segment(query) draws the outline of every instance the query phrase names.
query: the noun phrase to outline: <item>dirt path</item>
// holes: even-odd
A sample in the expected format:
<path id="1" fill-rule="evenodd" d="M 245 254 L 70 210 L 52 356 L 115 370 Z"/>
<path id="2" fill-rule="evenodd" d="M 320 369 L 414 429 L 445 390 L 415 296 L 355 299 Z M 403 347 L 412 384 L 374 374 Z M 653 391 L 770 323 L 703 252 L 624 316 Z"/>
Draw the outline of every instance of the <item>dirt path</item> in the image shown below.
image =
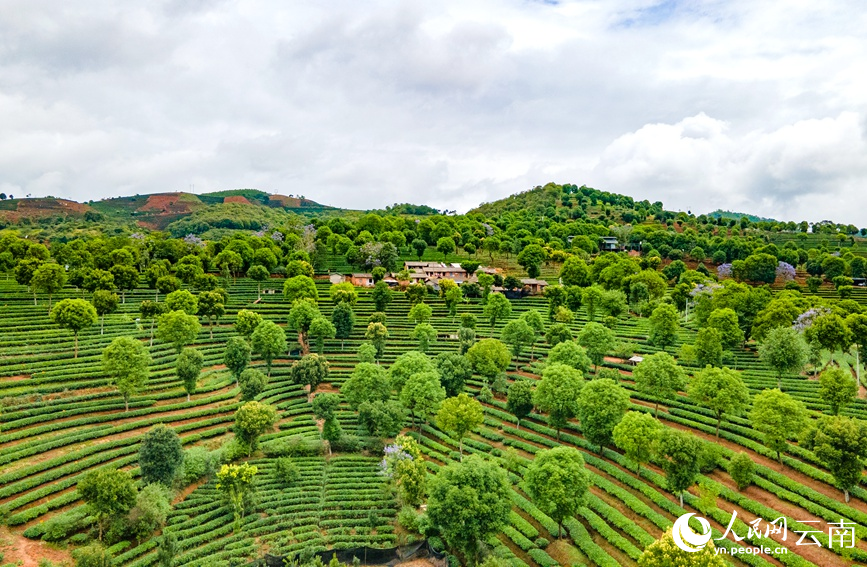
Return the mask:
<path id="1" fill-rule="evenodd" d="M 22 567 L 38 567 L 39 561 L 45 559 L 53 563 L 71 567 L 74 563 L 69 551 L 57 549 L 42 541 L 32 541 L 4 527 L 0 527 L 0 551 L 3 555 L 4 564 L 18 565 Z"/>

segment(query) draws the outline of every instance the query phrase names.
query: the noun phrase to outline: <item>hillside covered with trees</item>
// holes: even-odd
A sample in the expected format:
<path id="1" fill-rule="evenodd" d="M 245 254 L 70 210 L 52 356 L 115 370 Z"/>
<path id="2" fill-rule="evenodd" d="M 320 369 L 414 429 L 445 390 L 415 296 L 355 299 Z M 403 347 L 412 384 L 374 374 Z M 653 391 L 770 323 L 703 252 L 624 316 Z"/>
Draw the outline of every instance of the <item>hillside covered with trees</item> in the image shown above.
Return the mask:
<path id="1" fill-rule="evenodd" d="M 23 216 L 27 199 L 0 201 L 0 313 L 5 328 L 0 347 L 0 564 L 33 561 L 32 548 L 70 566 L 239 566 L 269 556 L 292 565 L 373 563 L 417 544 L 439 562 L 491 566 L 844 565 L 867 563 L 867 479 L 867 404 L 862 350 L 867 340 L 867 229 L 825 221 L 813 223 L 667 211 L 663 205 L 581 186 L 549 183 L 458 215 L 421 205 L 399 204 L 377 211 L 346 211 L 297 197 L 280 198 L 254 190 L 130 197 L 44 208 L 55 212 Z M 689 512 L 705 519 L 713 542 L 696 554 L 679 550 L 671 537 L 673 522 Z M 851 527 L 852 541 L 834 535 L 833 526 Z M 767 554 L 736 554 L 746 546 L 769 548 Z"/>

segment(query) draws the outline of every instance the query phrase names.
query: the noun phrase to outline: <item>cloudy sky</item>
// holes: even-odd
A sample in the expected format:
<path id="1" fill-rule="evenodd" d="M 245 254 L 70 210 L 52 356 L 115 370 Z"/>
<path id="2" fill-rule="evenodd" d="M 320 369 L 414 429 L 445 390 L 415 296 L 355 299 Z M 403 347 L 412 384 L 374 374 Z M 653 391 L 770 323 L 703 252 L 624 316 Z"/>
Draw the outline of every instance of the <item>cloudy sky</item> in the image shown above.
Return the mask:
<path id="1" fill-rule="evenodd" d="M 404 201 L 460 210 L 550 181 L 575 183 L 664 202 L 668 208 L 706 212 L 721 207 L 789 220 L 837 220 L 867 227 L 867 9 L 862 0 L 698 1 L 609 0 L 547 1 L 387 1 L 75 0 L 5 0 L 0 15 L 0 192 L 87 200 L 117 195 L 183 190 L 205 191 L 249 187 L 285 194 L 301 194 L 326 204 L 365 209 Z"/>

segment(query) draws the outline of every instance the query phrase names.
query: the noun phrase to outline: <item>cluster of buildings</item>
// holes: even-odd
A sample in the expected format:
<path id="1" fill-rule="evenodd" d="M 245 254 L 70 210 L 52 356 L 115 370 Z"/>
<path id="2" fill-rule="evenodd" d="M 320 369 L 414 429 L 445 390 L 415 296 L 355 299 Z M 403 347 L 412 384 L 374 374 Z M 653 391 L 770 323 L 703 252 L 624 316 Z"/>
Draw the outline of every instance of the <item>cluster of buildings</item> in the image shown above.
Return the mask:
<path id="1" fill-rule="evenodd" d="M 438 289 L 440 279 L 449 279 L 460 285 L 468 283 L 478 283 L 477 273 L 485 273 L 496 276 L 499 272 L 497 269 L 485 266 L 479 266 L 476 273 L 470 274 L 457 263 L 428 262 L 418 261 L 405 261 L 404 270 L 409 273 L 408 283 L 420 283 Z M 332 283 L 339 283 L 347 281 L 358 287 L 371 287 L 375 285 L 374 278 L 371 273 L 353 273 L 346 276 L 339 274 L 333 274 L 329 277 Z M 537 295 L 543 293 L 548 282 L 537 279 L 521 279 L 523 289 L 518 291 L 519 295 L 524 294 Z M 401 284 L 395 272 L 387 275 L 382 280 L 391 287 L 396 287 Z M 494 287 L 494 291 L 510 292 L 500 287 Z"/>

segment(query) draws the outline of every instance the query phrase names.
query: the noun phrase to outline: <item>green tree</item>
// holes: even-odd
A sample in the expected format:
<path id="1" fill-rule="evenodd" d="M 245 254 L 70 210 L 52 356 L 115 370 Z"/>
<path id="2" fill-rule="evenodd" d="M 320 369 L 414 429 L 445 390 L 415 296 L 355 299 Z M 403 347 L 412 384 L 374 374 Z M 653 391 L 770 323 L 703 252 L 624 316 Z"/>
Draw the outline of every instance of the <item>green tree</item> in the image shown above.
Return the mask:
<path id="1" fill-rule="evenodd" d="M 457 313 L 457 307 L 463 298 L 463 293 L 459 287 L 452 287 L 446 291 L 444 298 L 445 304 L 453 321 Z"/>
<path id="2" fill-rule="evenodd" d="M 851 344 L 851 334 L 843 318 L 838 315 L 833 313 L 829 313 L 815 318 L 812 325 L 807 329 L 806 334 L 810 340 L 815 340 L 822 348 L 830 350 L 832 353 L 840 349 L 847 349 Z"/>
<path id="3" fill-rule="evenodd" d="M 697 333 L 694 345 L 696 359 L 699 366 L 703 367 L 708 365 L 716 367 L 721 366 L 722 362 L 723 349 L 721 339 L 721 335 L 717 329 L 708 327 L 702 327 Z"/>
<path id="4" fill-rule="evenodd" d="M 81 299 L 65 299 L 58 302 L 51 311 L 50 316 L 51 321 L 61 327 L 72 331 L 74 335 L 74 358 L 77 358 L 78 350 L 78 335 L 80 331 L 93 325 L 97 320 L 97 313 L 94 307 L 88 301 Z"/>
<path id="5" fill-rule="evenodd" d="M 791 327 L 779 327 L 770 330 L 760 344 L 758 350 L 760 358 L 775 371 L 777 377 L 778 389 L 782 390 L 781 380 L 784 373 L 800 373 L 809 358 L 809 347 L 801 334 Z"/>
<path id="6" fill-rule="evenodd" d="M 764 436 L 765 445 L 771 450 L 776 452 L 778 461 L 782 464 L 781 455 L 788 447 L 787 441 L 789 437 L 797 437 L 807 425 L 807 410 L 802 402 L 793 398 L 777 389 L 766 389 L 755 396 L 750 414 L 750 420 L 753 428 Z"/>
<path id="7" fill-rule="evenodd" d="M 556 429 L 558 440 L 560 431 L 566 424 L 569 419 L 576 416 L 578 412 L 578 401 L 584 382 L 581 372 L 563 364 L 549 364 L 542 370 L 542 378 L 537 384 L 533 397 L 534 405 L 544 412 L 549 414 L 548 424 Z"/>
<path id="8" fill-rule="evenodd" d="M 576 515 L 581 507 L 586 505 L 591 480 L 589 472 L 585 468 L 583 459 L 579 451 L 571 447 L 557 447 L 552 449 L 539 451 L 528 467 L 525 477 L 525 485 L 529 494 L 539 509 L 557 522 L 560 538 L 564 533 L 562 523 L 564 519 Z"/>
<path id="9" fill-rule="evenodd" d="M 603 447 L 612 443 L 612 431 L 626 413 L 630 405 L 629 394 L 619 385 L 611 379 L 598 379 L 589 382 L 582 388 L 578 400 L 578 410 L 577 415 L 581 423 L 581 430 L 585 438 L 591 443 L 598 445 L 601 453 Z"/>
<path id="10" fill-rule="evenodd" d="M 17 262 L 14 269 L 14 274 L 16 282 L 20 285 L 31 286 L 33 275 L 38 268 L 43 264 L 42 260 L 35 258 L 24 258 Z M 34 287 L 33 291 L 34 297 L 34 305 L 37 305 L 36 291 Z"/>
<path id="11" fill-rule="evenodd" d="M 239 442 L 246 448 L 249 456 L 257 449 L 259 436 L 272 429 L 277 419 L 276 411 L 270 405 L 254 401 L 248 401 L 235 412 L 234 432 Z"/>
<path id="12" fill-rule="evenodd" d="M 478 276 L 478 285 L 481 287 L 482 301 L 483 304 L 487 302 L 487 299 L 495 282 L 494 277 L 490 274 L 482 272 Z"/>
<path id="13" fill-rule="evenodd" d="M 427 416 L 434 414 L 445 397 L 445 389 L 440 385 L 439 374 L 434 371 L 412 374 L 400 390 L 399 398 L 401 403 L 410 411 L 414 426 L 417 414 L 420 419 L 418 426 L 418 435 L 421 436 L 421 425 Z"/>
<path id="14" fill-rule="evenodd" d="M 355 324 L 355 314 L 350 305 L 345 302 L 340 302 L 333 308 L 331 321 L 335 331 L 335 337 L 341 340 L 341 351 L 343 350 L 345 340 L 350 337 L 353 328 Z"/>
<path id="15" fill-rule="evenodd" d="M 223 362 L 232 374 L 233 379 L 237 382 L 242 372 L 246 369 L 250 362 L 251 358 L 251 347 L 242 337 L 231 337 L 227 340 L 224 353 Z"/>
<path id="16" fill-rule="evenodd" d="M 235 328 L 239 335 L 248 340 L 256 328 L 262 321 L 262 317 L 258 313 L 245 309 L 243 309 L 238 311 L 235 324 Z"/>
<path id="17" fill-rule="evenodd" d="M 95 269 L 88 269 L 85 274 L 82 283 L 82 287 L 89 292 L 93 293 L 93 292 L 98 290 L 113 291 L 115 288 L 113 275 L 109 272 L 105 270 Z"/>
<path id="18" fill-rule="evenodd" d="M 239 465 L 233 464 L 224 464 L 217 473 L 217 479 L 216 488 L 230 504 L 233 511 L 235 532 L 240 530 L 241 522 L 252 500 L 251 496 L 255 490 L 254 480 L 259 468 L 246 462 Z"/>
<path id="19" fill-rule="evenodd" d="M 707 326 L 715 329 L 719 332 L 721 341 L 723 348 L 732 349 L 741 345 L 744 341 L 744 333 L 739 326 L 738 321 L 738 317 L 734 310 L 730 308 L 720 308 L 712 311 L 706 322 Z"/>
<path id="20" fill-rule="evenodd" d="M 188 290 L 180 289 L 167 294 L 165 302 L 170 311 L 182 311 L 190 315 L 196 315 L 198 311 L 198 299 Z"/>
<path id="21" fill-rule="evenodd" d="M 725 560 L 723 555 L 718 555 L 713 540 L 709 541 L 705 547 L 694 552 L 686 551 L 674 544 L 671 529 L 667 529 L 660 539 L 646 547 L 638 561 L 638 567 L 691 567 L 695 566 L 708 567 L 728 567 L 729 563 Z"/>
<path id="22" fill-rule="evenodd" d="M 312 321 L 308 333 L 310 337 L 314 339 L 317 353 L 322 355 L 324 351 L 324 340 L 334 338 L 336 334 L 336 329 L 334 325 L 324 317 L 318 317 Z"/>
<path id="23" fill-rule="evenodd" d="M 729 473 L 732 479 L 737 484 L 739 491 L 752 484 L 755 473 L 755 464 L 750 456 L 746 453 L 742 451 L 731 458 L 729 465 Z"/>
<path id="24" fill-rule="evenodd" d="M 377 322 L 371 322 L 367 328 L 364 337 L 375 347 L 377 359 L 381 359 L 384 353 L 385 343 L 389 335 L 387 328 L 384 324 Z"/>
<path id="25" fill-rule="evenodd" d="M 391 387 L 399 393 L 410 376 L 419 373 L 436 371 L 436 367 L 430 357 L 418 351 L 409 351 L 400 355 L 391 366 L 389 371 Z"/>
<path id="26" fill-rule="evenodd" d="M 612 331 L 599 323 L 589 322 L 584 327 L 579 333 L 576 341 L 587 350 L 587 353 L 594 365 L 596 370 L 603 361 L 605 355 L 614 347 L 615 341 L 615 336 Z"/>
<path id="27" fill-rule="evenodd" d="M 97 542 L 93 542 L 85 546 L 74 550 L 72 554 L 76 562 L 76 567 L 112 567 L 114 562 L 112 555 L 104 546 Z"/>
<path id="28" fill-rule="evenodd" d="M 740 415 L 750 403 L 749 392 L 741 377 L 740 372 L 724 367 L 718 368 L 708 366 L 703 370 L 696 373 L 688 385 L 687 394 L 701 406 L 711 410 L 717 418 L 716 431 L 716 437 L 719 437 L 719 429 L 723 415 Z"/>
<path id="29" fill-rule="evenodd" d="M 536 335 L 533 329 L 522 319 L 517 319 L 507 323 L 503 329 L 502 334 L 502 340 L 511 346 L 512 353 L 517 359 L 526 346 L 533 343 Z"/>
<path id="30" fill-rule="evenodd" d="M 142 440 L 139 451 L 139 466 L 141 471 L 142 481 L 146 484 L 158 482 L 170 488 L 174 480 L 179 473 L 184 459 L 184 453 L 180 438 L 175 430 L 163 424 L 157 424 L 148 431 Z"/>
<path id="31" fill-rule="evenodd" d="M 393 295 L 391 290 L 386 282 L 380 281 L 375 284 L 372 293 L 372 299 L 373 299 L 376 311 L 385 312 L 388 306 L 393 301 Z"/>
<path id="32" fill-rule="evenodd" d="M 641 464 L 649 461 L 652 457 L 655 444 L 663 428 L 658 420 L 647 414 L 635 411 L 628 411 L 614 428 L 612 432 L 612 437 L 616 446 L 624 451 L 626 457 L 636 464 L 636 471 L 640 472 Z"/>
<path id="33" fill-rule="evenodd" d="M 137 286 L 139 282 L 139 272 L 135 267 L 127 265 L 115 265 L 110 268 L 110 272 L 113 276 L 117 289 L 121 291 L 121 302 L 125 304 L 125 292 L 134 290 Z"/>
<path id="34" fill-rule="evenodd" d="M 520 430 L 520 421 L 528 416 L 531 412 L 534 406 L 533 399 L 533 382 L 526 379 L 517 379 L 511 383 L 508 389 L 507 398 L 507 410 L 517 418 L 517 429 Z"/>
<path id="35" fill-rule="evenodd" d="M 310 393 L 314 392 L 319 384 L 327 380 L 329 373 L 329 366 L 327 361 L 324 356 L 310 353 L 304 356 L 293 364 L 290 370 L 290 376 L 294 383 L 309 386 Z"/>
<path id="36" fill-rule="evenodd" d="M 851 340 L 854 346 L 854 350 L 856 358 L 855 362 L 856 376 L 857 382 L 861 384 L 860 365 L 860 354 L 864 349 L 867 344 L 867 315 L 860 313 L 852 313 L 846 317 L 845 323 L 850 332 Z"/>
<path id="37" fill-rule="evenodd" d="M 292 304 L 299 300 L 308 299 L 315 301 L 318 299 L 318 293 L 314 282 L 312 278 L 305 275 L 296 275 L 298 276 L 288 278 L 284 284 L 284 296 L 289 303 Z"/>
<path id="38" fill-rule="evenodd" d="M 342 435 L 342 430 L 339 423 L 336 419 L 335 412 L 339 405 L 340 401 L 338 394 L 323 393 L 315 396 L 313 400 L 312 407 L 314 416 L 324 421 L 322 429 L 322 437 L 330 442 L 336 442 Z"/>
<path id="39" fill-rule="evenodd" d="M 519 319 L 524 321 L 529 326 L 533 333 L 533 338 L 531 342 L 531 362 L 534 358 L 534 350 L 536 341 L 545 333 L 545 324 L 542 316 L 535 308 L 522 313 Z"/>
<path id="40" fill-rule="evenodd" d="M 812 451 L 833 475 L 835 486 L 843 491 L 845 502 L 849 503 L 849 491 L 860 483 L 867 454 L 867 424 L 853 418 L 838 416 L 822 416 L 804 435 L 802 439 L 803 446 Z"/>
<path id="41" fill-rule="evenodd" d="M 549 327 L 545 335 L 546 341 L 549 345 L 554 346 L 562 342 L 569 341 L 573 339 L 572 333 L 568 326 L 562 323 L 556 323 Z"/>
<path id="42" fill-rule="evenodd" d="M 430 319 L 432 315 L 432 308 L 423 302 L 413 305 L 408 314 L 408 319 L 416 324 L 423 323 L 427 323 Z"/>
<path id="43" fill-rule="evenodd" d="M 671 398 L 686 386 L 686 376 L 673 357 L 665 352 L 659 352 L 644 358 L 638 365 L 633 373 L 635 384 L 638 390 L 655 398 L 655 416 L 658 416 L 659 400 Z"/>
<path id="44" fill-rule="evenodd" d="M 278 355 L 286 351 L 287 346 L 286 335 L 282 328 L 272 321 L 263 321 L 254 331 L 251 336 L 251 343 L 252 351 L 258 354 L 266 363 L 267 374 L 270 378 L 272 362 Z"/>
<path id="45" fill-rule="evenodd" d="M 308 341 L 308 333 L 314 320 L 321 317 L 319 310 L 315 301 L 310 299 L 303 299 L 295 302 L 292 307 L 287 318 L 288 327 L 297 332 L 297 340 L 303 354 L 307 354 L 309 350 Z"/>
<path id="46" fill-rule="evenodd" d="M 343 283 L 333 284 L 330 288 L 329 293 L 332 303 L 336 306 L 343 302 L 347 303 L 350 306 L 355 306 L 358 298 L 358 293 L 353 285 L 348 282 L 341 282 Z"/>
<path id="47" fill-rule="evenodd" d="M 419 262 L 427 248 L 427 243 L 425 240 L 416 238 L 411 242 L 411 246 L 417 255 Z"/>
<path id="48" fill-rule="evenodd" d="M 462 355 L 465 355 L 468 351 L 476 342 L 476 334 L 475 329 L 461 326 L 458 330 L 458 334 L 459 350 Z"/>
<path id="49" fill-rule="evenodd" d="M 406 415 L 406 409 L 396 400 L 389 400 L 385 401 L 376 400 L 361 403 L 359 407 L 359 422 L 369 435 L 382 439 L 395 436 L 403 429 Z"/>
<path id="50" fill-rule="evenodd" d="M 459 440 L 459 452 L 462 457 L 462 442 L 466 434 L 482 424 L 484 420 L 484 412 L 481 403 L 470 397 L 466 393 L 462 393 L 457 396 L 445 399 L 441 404 L 436 416 L 436 423 L 442 430 Z"/>
<path id="51" fill-rule="evenodd" d="M 493 334 L 493 328 L 498 320 L 506 319 L 511 316 L 512 308 L 511 302 L 501 293 L 497 292 L 489 295 L 486 303 L 484 307 L 484 316 L 489 320 L 491 329 L 491 337 Z"/>
<path id="52" fill-rule="evenodd" d="M 140 303 L 140 313 L 142 318 L 151 321 L 150 329 L 149 346 L 153 346 L 154 328 L 157 317 L 168 311 L 164 303 L 160 303 L 148 300 L 145 300 Z"/>
<path id="53" fill-rule="evenodd" d="M 472 377 L 472 366 L 468 359 L 464 356 L 459 354 L 449 352 L 439 353 L 435 360 L 436 368 L 440 375 L 440 381 L 446 392 L 447 397 L 453 397 L 464 391 L 466 382 Z"/>
<path id="54" fill-rule="evenodd" d="M 441 468 L 430 484 L 430 494 L 427 511 L 431 524 L 438 529 L 447 545 L 462 556 L 464 565 L 474 565 L 478 562 L 479 543 L 498 533 L 508 522 L 511 509 L 511 487 L 505 471 L 496 465 L 473 454 L 464 461 Z"/>
<path id="55" fill-rule="evenodd" d="M 257 296 L 261 301 L 261 289 L 262 283 L 270 279 L 270 271 L 264 266 L 258 264 L 250 267 L 250 269 L 246 272 L 248 277 L 257 283 Z"/>
<path id="56" fill-rule="evenodd" d="M 477 342 L 467 351 L 466 356 L 475 372 L 483 376 L 488 380 L 492 380 L 498 375 L 506 370 L 511 360 L 509 352 L 506 346 L 500 340 L 489 338 Z"/>
<path id="57" fill-rule="evenodd" d="M 198 299 L 198 314 L 206 318 L 209 325 L 209 334 L 211 339 L 213 339 L 213 328 L 214 322 L 218 322 L 220 317 L 225 314 L 225 308 L 226 298 L 225 294 L 220 291 L 215 290 L 213 291 L 204 291 L 199 294 Z"/>
<path id="58" fill-rule="evenodd" d="M 136 487 L 129 473 L 125 471 L 105 467 L 90 471 L 77 483 L 77 493 L 88 506 L 98 525 L 98 539 L 102 540 L 104 529 L 108 522 L 114 518 L 124 515 L 134 506 L 136 499 Z"/>
<path id="59" fill-rule="evenodd" d="M 582 287 L 586 287 L 590 285 L 591 281 L 589 269 L 585 261 L 576 256 L 569 256 L 564 262 L 559 275 L 563 285 L 568 286 L 574 285 Z"/>
<path id="60" fill-rule="evenodd" d="M 155 287 L 157 293 L 155 296 L 155 301 L 158 301 L 158 294 L 161 293 L 167 295 L 181 288 L 181 283 L 179 279 L 173 276 L 165 275 L 156 280 Z"/>
<path id="61" fill-rule="evenodd" d="M 158 318 L 156 335 L 159 340 L 173 345 L 178 355 L 183 348 L 195 340 L 201 328 L 198 318 L 180 311 L 169 311 Z"/>
<path id="62" fill-rule="evenodd" d="M 125 405 L 125 411 L 129 411 L 129 400 L 131 396 L 139 391 L 147 382 L 151 358 L 145 346 L 139 341 L 130 337 L 118 337 L 103 351 L 102 360 L 103 369 L 124 399 Z"/>
<path id="63" fill-rule="evenodd" d="M 410 336 L 413 339 L 418 341 L 418 350 L 421 352 L 427 352 L 431 343 L 436 341 L 437 335 L 436 329 L 428 323 L 419 323 L 413 330 Z"/>
<path id="64" fill-rule="evenodd" d="M 598 285 L 594 285 L 585 289 L 583 297 L 589 320 L 594 322 L 597 311 L 600 307 L 603 300 L 605 289 Z"/>
<path id="65" fill-rule="evenodd" d="M 247 368 L 241 372 L 237 380 L 241 393 L 241 400 L 246 401 L 253 400 L 256 396 L 263 392 L 267 384 L 267 377 L 261 372 L 254 368 Z"/>
<path id="66" fill-rule="evenodd" d="M 101 323 L 100 334 L 104 334 L 104 319 L 106 314 L 111 314 L 117 310 L 119 303 L 119 297 L 113 292 L 105 290 L 95 290 L 92 295 L 91 302 L 100 318 Z"/>
<path id="67" fill-rule="evenodd" d="M 456 250 L 456 246 L 455 242 L 452 238 L 448 237 L 442 237 L 437 240 L 436 247 L 437 251 L 443 254 L 443 262 L 447 261 L 448 254 L 453 254 Z"/>
<path id="68" fill-rule="evenodd" d="M 368 342 L 363 342 L 358 348 L 356 355 L 358 362 L 367 362 L 372 363 L 376 361 L 377 352 L 376 348 L 372 343 Z"/>
<path id="69" fill-rule="evenodd" d="M 548 259 L 548 255 L 542 247 L 537 244 L 530 244 L 523 249 L 519 254 L 517 260 L 518 264 L 524 268 L 530 278 L 537 278 L 541 272 L 540 268 L 542 263 Z"/>
<path id="70" fill-rule="evenodd" d="M 63 267 L 55 263 L 46 263 L 38 266 L 33 272 L 30 282 L 35 294 L 37 292 L 48 294 L 48 310 L 51 311 L 52 299 L 52 295 L 59 292 L 65 286 L 67 279 L 66 272 Z"/>
<path id="71" fill-rule="evenodd" d="M 700 472 L 699 466 L 701 453 L 703 449 L 702 442 L 692 434 L 687 432 L 665 428 L 660 435 L 657 447 L 657 455 L 665 474 L 668 489 L 679 496 L 681 508 L 683 504 L 683 492 L 694 484 Z"/>
<path id="72" fill-rule="evenodd" d="M 678 323 L 679 316 L 675 307 L 670 304 L 663 303 L 654 309 L 649 319 L 649 324 L 650 328 L 649 339 L 653 345 L 663 349 L 673 345 L 677 339 Z"/>
<path id="73" fill-rule="evenodd" d="M 823 371 L 819 377 L 819 396 L 821 400 L 830 406 L 832 414 L 837 415 L 840 411 L 850 404 L 855 401 L 858 391 L 858 387 L 851 373 L 847 370 L 842 369 L 838 367 L 832 367 Z"/>
<path id="74" fill-rule="evenodd" d="M 204 358 L 201 352 L 193 348 L 184 348 L 178 357 L 176 363 L 176 372 L 178 377 L 182 382 L 187 395 L 187 400 L 189 403 L 191 394 L 196 392 L 197 383 L 203 364 Z"/>
<path id="75" fill-rule="evenodd" d="M 417 442 L 407 435 L 398 435 L 393 446 L 394 451 L 386 451 L 384 460 L 386 464 L 385 473 L 395 483 L 401 502 L 406 505 L 416 507 L 423 503 L 426 490 L 427 478 L 427 467 L 420 447 Z"/>
<path id="76" fill-rule="evenodd" d="M 390 398 L 391 386 L 387 371 L 379 365 L 367 362 L 357 364 L 349 378 L 344 382 L 340 388 L 341 393 L 352 408 L 357 411 L 362 403 L 375 401 L 386 401 Z"/>
<path id="77" fill-rule="evenodd" d="M 573 340 L 568 340 L 559 343 L 549 350 L 547 361 L 548 364 L 561 363 L 581 371 L 582 375 L 589 372 L 592 362 L 587 354 L 586 349 Z"/>

